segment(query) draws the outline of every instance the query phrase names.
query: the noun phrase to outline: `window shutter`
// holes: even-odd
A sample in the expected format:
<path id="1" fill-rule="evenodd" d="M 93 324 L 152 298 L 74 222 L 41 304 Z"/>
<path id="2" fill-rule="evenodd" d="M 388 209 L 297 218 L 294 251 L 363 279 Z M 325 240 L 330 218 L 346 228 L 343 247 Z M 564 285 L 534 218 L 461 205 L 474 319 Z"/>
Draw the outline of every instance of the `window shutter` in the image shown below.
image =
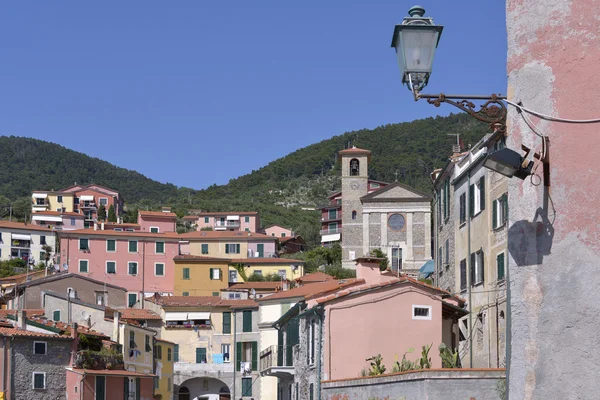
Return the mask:
<path id="1" fill-rule="evenodd" d="M 230 334 L 231 332 L 231 312 L 223 312 L 223 334 Z"/>
<path id="2" fill-rule="evenodd" d="M 140 400 L 141 394 L 141 380 L 140 378 L 136 378 L 135 382 L 136 386 L 136 400 Z"/>
<path id="3" fill-rule="evenodd" d="M 284 345 L 284 335 L 283 330 L 279 329 L 278 332 L 278 337 L 277 358 L 277 363 L 278 367 L 283 365 Z"/>
<path id="4" fill-rule="evenodd" d="M 505 274 L 504 269 L 504 253 L 502 253 L 497 256 L 497 268 L 498 280 L 503 279 Z"/>
<path id="5" fill-rule="evenodd" d="M 450 208 L 450 181 L 448 180 L 446 180 L 446 187 L 445 192 L 446 200 L 445 198 L 446 210 L 446 218 L 450 217 L 449 216 Z"/>
<path id="6" fill-rule="evenodd" d="M 480 257 L 480 261 L 479 266 L 480 272 L 481 282 L 483 282 L 485 278 L 484 277 L 484 270 L 485 272 L 484 263 L 484 253 L 482 252 L 479 253 Z"/>
<path id="7" fill-rule="evenodd" d="M 243 313 L 243 332 L 252 332 L 252 311 L 248 310 L 244 310 Z"/>
<path id="8" fill-rule="evenodd" d="M 460 286 L 461 290 L 462 290 L 466 289 L 467 283 L 467 276 L 466 259 L 462 259 L 460 263 Z"/>
<path id="9" fill-rule="evenodd" d="M 258 353 L 257 342 L 255 341 L 253 341 L 251 345 L 252 347 L 252 356 L 251 367 L 252 371 L 257 371 L 258 369 Z"/>
<path id="10" fill-rule="evenodd" d="M 484 210 L 485 208 L 485 177 L 482 176 L 480 179 L 480 210 Z"/>
<path id="11" fill-rule="evenodd" d="M 229 244 L 226 244 L 225 247 L 225 253 L 228 254 L 229 254 Z"/>
<path id="12" fill-rule="evenodd" d="M 505 194 L 503 196 L 503 203 L 504 211 L 503 222 L 507 222 L 508 220 L 508 196 L 509 195 Z"/>
<path id="13" fill-rule="evenodd" d="M 493 229 L 497 228 L 498 227 L 497 220 L 497 208 L 498 200 L 494 200 L 493 202 L 492 215 L 492 219 L 493 219 L 492 223 Z"/>
<path id="14" fill-rule="evenodd" d="M 475 282 L 475 263 L 476 255 L 475 253 L 471 253 L 470 258 L 470 265 L 469 265 L 471 280 L 471 286 L 474 286 Z"/>
<path id="15" fill-rule="evenodd" d="M 240 371 L 241 366 L 242 354 L 242 342 L 237 342 L 236 345 L 236 361 L 235 359 L 236 365 L 236 370 L 239 371 Z"/>
<path id="16" fill-rule="evenodd" d="M 124 384 L 124 399 L 129 399 L 129 385 L 130 381 L 129 378 L 125 377 L 123 380 Z"/>
<path id="17" fill-rule="evenodd" d="M 212 280 L 213 274 L 213 268 L 210 268 L 209 271 L 209 280 Z"/>
<path id="18" fill-rule="evenodd" d="M 236 244 L 236 254 L 239 254 L 240 252 L 240 244 Z"/>
<path id="19" fill-rule="evenodd" d="M 105 379 L 107 379 L 103 376 L 96 376 L 95 389 L 95 396 L 96 400 L 105 400 Z"/>
<path id="20" fill-rule="evenodd" d="M 60 321 L 60 310 L 56 310 L 58 311 L 53 311 L 53 321 Z"/>
<path id="21" fill-rule="evenodd" d="M 179 346 L 180 345 L 176 344 L 174 346 L 174 362 L 178 362 L 179 360 Z"/>
<path id="22" fill-rule="evenodd" d="M 475 188 L 473 183 L 469 188 L 469 217 L 473 217 L 474 213 L 474 200 Z"/>

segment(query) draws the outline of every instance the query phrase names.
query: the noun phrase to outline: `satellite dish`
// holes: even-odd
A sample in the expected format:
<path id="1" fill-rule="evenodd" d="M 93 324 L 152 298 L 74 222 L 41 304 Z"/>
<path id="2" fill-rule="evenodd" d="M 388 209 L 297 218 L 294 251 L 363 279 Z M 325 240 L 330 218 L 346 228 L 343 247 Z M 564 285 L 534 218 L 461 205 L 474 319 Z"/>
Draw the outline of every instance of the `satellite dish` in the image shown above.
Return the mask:
<path id="1" fill-rule="evenodd" d="M 81 315 L 82 315 L 82 319 L 84 320 L 88 320 L 91 316 L 91 314 L 84 310 L 82 310 Z"/>

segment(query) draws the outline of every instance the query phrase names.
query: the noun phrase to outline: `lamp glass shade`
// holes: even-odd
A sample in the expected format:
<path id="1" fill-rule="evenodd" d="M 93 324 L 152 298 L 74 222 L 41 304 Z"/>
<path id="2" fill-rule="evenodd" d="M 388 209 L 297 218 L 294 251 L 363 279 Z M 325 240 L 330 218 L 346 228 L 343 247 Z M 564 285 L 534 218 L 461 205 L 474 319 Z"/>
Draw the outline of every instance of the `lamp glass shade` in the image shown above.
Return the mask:
<path id="1" fill-rule="evenodd" d="M 519 153 L 507 148 L 502 149 L 489 154 L 484 161 L 484 167 L 485 167 L 508 177 L 516 177 L 520 179 L 524 179 L 531 174 L 533 163 L 529 162 L 526 167 L 523 167 L 523 158 Z"/>
<path id="2" fill-rule="evenodd" d="M 395 47 L 402 79 L 405 83 L 409 82 L 408 76 L 410 73 L 413 85 L 417 86 L 417 84 L 426 83 L 432 70 L 432 66 L 435 53 L 442 29 L 442 26 L 432 25 L 398 25 L 396 31 L 397 36 L 394 40 Z"/>

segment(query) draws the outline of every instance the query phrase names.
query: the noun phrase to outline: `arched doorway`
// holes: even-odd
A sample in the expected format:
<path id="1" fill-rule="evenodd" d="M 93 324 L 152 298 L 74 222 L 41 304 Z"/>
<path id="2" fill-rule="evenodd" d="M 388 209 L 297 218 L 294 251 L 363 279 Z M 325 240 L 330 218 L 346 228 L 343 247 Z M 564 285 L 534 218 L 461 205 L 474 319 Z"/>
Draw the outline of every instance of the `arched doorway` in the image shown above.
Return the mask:
<path id="1" fill-rule="evenodd" d="M 218 379 L 206 377 L 199 377 L 186 380 L 182 383 L 179 389 L 177 400 L 231 400 L 230 390 L 228 385 L 224 382 Z"/>

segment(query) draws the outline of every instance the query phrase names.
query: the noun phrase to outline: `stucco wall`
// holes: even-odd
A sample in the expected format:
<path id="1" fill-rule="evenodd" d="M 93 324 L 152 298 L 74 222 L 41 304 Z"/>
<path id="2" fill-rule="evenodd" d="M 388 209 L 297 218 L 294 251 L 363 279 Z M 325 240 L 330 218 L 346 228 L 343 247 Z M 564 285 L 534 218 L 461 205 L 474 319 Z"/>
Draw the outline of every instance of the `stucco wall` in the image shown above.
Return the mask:
<path id="1" fill-rule="evenodd" d="M 323 400 L 356 399 L 383 400 L 391 399 L 408 400 L 446 400 L 453 399 L 460 400 L 464 399 L 489 400 L 502 400 L 504 388 L 504 370 L 432 370 L 424 372 L 415 372 L 395 374 L 384 376 L 348 380 L 323 382 L 322 387 Z"/>
<path id="2" fill-rule="evenodd" d="M 510 209 L 509 214 L 509 260 L 511 335 L 509 374 L 509 398 L 522 399 L 576 398 L 594 397 L 600 390 L 600 381 L 589 378 L 600 375 L 600 364 L 594 361 L 598 353 L 598 331 L 597 326 L 600 304 L 595 298 L 599 284 L 598 263 L 600 221 L 597 150 L 600 146 L 599 124 L 568 124 L 545 121 L 532 117 L 539 130 L 550 138 L 551 186 L 549 192 L 543 185 L 533 186 L 529 180 L 512 179 L 509 184 Z M 598 21 L 599 0 L 579 0 L 565 1 L 543 0 L 532 1 L 508 0 L 506 10 L 508 41 L 508 98 L 515 102 L 521 101 L 525 107 L 550 115 L 574 119 L 599 118 L 597 99 L 600 82 L 598 63 L 600 56 Z M 507 146 L 518 151 L 522 144 L 541 150 L 541 140 L 525 123 L 515 109 L 509 109 Z M 564 343 L 558 343 L 557 338 L 565 339 Z"/>

